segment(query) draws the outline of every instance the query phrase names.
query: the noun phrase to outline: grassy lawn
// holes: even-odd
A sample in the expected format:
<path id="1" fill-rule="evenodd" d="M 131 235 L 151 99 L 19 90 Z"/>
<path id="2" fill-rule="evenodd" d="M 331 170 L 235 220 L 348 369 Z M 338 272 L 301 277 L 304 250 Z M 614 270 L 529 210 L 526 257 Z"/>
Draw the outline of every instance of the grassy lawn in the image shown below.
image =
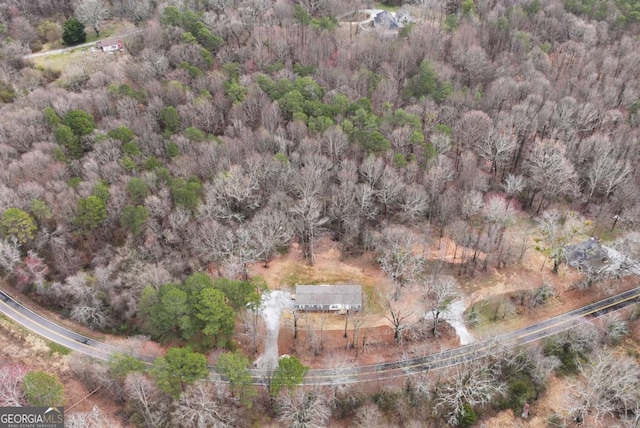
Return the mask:
<path id="1" fill-rule="evenodd" d="M 363 288 L 363 298 L 365 307 L 367 312 L 371 314 L 384 314 L 384 309 L 383 304 L 380 296 L 376 291 L 374 287 L 366 284 Z"/>
<path id="2" fill-rule="evenodd" d="M 467 308 L 464 315 L 466 319 L 474 320 L 476 329 L 484 327 L 491 324 L 497 323 L 501 323 L 505 321 L 513 321 L 514 315 L 515 307 L 506 296 L 501 296 L 499 297 L 493 297 L 481 301 Z"/>
<path id="3" fill-rule="evenodd" d="M 89 48 L 85 47 L 86 48 L 78 48 L 69 52 L 52 55 L 43 56 L 34 58 L 32 60 L 36 67 L 43 69 L 49 68 L 56 71 L 61 72 L 68 66 L 74 63 L 81 61 L 86 55 L 90 55 Z"/>
<path id="4" fill-rule="evenodd" d="M 380 9 L 392 12 L 397 12 L 400 8 L 400 6 L 391 6 L 383 4 L 378 2 L 374 2 L 373 4 L 373 8 L 376 9 Z"/>
<path id="5" fill-rule="evenodd" d="M 86 27 L 87 38 L 86 42 L 94 42 L 99 39 L 103 39 L 108 38 L 118 33 L 122 26 L 122 22 L 109 21 L 104 24 L 100 29 L 100 37 L 98 38 L 95 32 L 92 27 Z"/>
<path id="6" fill-rule="evenodd" d="M 90 49 L 89 45 L 84 47 L 78 47 L 68 52 L 54 55 L 49 55 L 32 59 L 36 67 L 43 69 L 49 68 L 53 70 L 61 72 L 69 65 L 80 60 L 83 54 L 87 54 Z M 122 32 L 126 27 L 124 22 L 116 21 L 109 21 L 102 26 L 99 39 L 106 39 Z M 68 48 L 59 41 L 57 42 L 43 45 L 43 49 L 38 52 L 44 52 L 57 49 Z M 95 32 L 92 28 L 88 27 L 86 29 L 87 36 L 86 43 L 93 43 L 98 39 Z"/>
<path id="7" fill-rule="evenodd" d="M 330 284 L 348 284 L 357 282 L 353 277 L 347 273 L 339 272 L 335 272 L 323 270 L 319 270 L 301 263 L 290 265 L 283 274 L 282 283 L 291 287 L 302 284 L 307 285 Z"/>
<path id="8" fill-rule="evenodd" d="M 47 344 L 50 350 L 48 355 L 54 355 L 52 354 L 57 353 L 62 356 L 63 355 L 68 355 L 72 352 L 71 351 L 70 349 L 64 346 L 54 342 L 47 342 Z"/>

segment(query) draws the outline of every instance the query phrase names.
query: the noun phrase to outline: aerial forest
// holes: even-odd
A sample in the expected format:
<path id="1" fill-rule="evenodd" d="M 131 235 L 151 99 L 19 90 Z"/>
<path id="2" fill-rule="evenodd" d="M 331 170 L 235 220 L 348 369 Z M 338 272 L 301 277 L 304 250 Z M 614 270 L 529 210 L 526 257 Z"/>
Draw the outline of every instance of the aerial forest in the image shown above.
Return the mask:
<path id="1" fill-rule="evenodd" d="M 250 426 L 241 409 L 258 398 L 246 379 L 217 384 L 193 382 L 206 375 L 199 352 L 227 352 L 222 360 L 227 379 L 251 361 L 236 351 L 232 337 L 243 319 L 238 314 L 258 307 L 266 283 L 250 273 L 253 265 L 266 267 L 295 244 L 300 248 L 304 265 L 314 266 L 319 239 L 331 239 L 345 258 L 367 255 L 398 288 L 389 305 L 424 273 L 424 265 L 406 255 L 418 244 L 455 243 L 460 260 L 448 274 L 460 279 L 515 265 L 532 240 L 549 261 L 545 267 L 552 276 L 563 262 L 562 249 L 571 234 L 563 229 L 574 217 L 589 229 L 634 231 L 640 223 L 640 3 L 636 0 L 429 0 L 373 2 L 328 0 L 13 0 L 0 3 L 0 271 L 8 287 L 74 322 L 98 332 L 130 336 L 145 335 L 162 344 L 178 346 L 155 362 L 148 377 L 126 355 L 111 364 L 113 394 L 129 404 L 130 422 L 139 426 Z M 458 368 L 430 399 L 434 425 L 472 426 L 476 409 L 518 385 L 487 386 L 493 378 L 519 371 L 541 392 L 544 377 L 530 356 L 505 352 L 478 368 Z M 279 368 L 303 376 L 305 367 L 287 368 L 284 358 L 273 377 L 265 401 L 286 426 L 322 426 L 346 408 L 361 409 L 344 415 L 355 426 L 407 426 L 393 412 L 398 396 L 381 392 L 373 405 L 341 400 L 319 408 L 320 392 L 294 391 L 290 373 L 278 384 Z M 400 28 L 379 29 L 360 10 L 382 8 L 411 16 Z M 73 55 L 34 56 L 107 37 L 121 38 L 123 51 L 112 53 L 81 44 Z M 605 350 L 571 370 L 593 380 L 602 375 L 612 351 Z M 632 398 L 626 397 L 595 413 L 631 417 Z M 522 216 L 540 232 L 524 235 L 510 227 Z M 169 375 L 172 365 L 194 367 L 181 384 Z M 209 412 L 196 412 L 192 405 L 200 396 L 212 400 Z M 589 383 L 590 403 L 604 403 L 600 390 Z M 637 372 L 639 365 L 624 358 L 623 362 Z M 501 408 L 520 407 L 504 400 Z"/>

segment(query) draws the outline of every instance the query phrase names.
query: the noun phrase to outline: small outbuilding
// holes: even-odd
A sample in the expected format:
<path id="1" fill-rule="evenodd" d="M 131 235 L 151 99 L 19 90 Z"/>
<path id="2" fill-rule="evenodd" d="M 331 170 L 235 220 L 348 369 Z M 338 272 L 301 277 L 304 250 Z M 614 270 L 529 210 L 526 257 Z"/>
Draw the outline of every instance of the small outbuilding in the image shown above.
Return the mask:
<path id="1" fill-rule="evenodd" d="M 307 311 L 327 311 L 331 312 L 358 311 L 362 309 L 362 285 L 296 285 L 295 292 L 295 302 L 294 306 L 296 310 Z"/>

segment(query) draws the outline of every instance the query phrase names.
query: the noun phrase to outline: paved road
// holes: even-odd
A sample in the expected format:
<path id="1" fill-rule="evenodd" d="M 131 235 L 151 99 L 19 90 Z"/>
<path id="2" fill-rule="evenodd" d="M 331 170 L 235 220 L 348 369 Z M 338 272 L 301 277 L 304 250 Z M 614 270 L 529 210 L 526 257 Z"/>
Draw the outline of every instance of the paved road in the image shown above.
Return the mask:
<path id="1" fill-rule="evenodd" d="M 383 380 L 401 377 L 411 374 L 452 366 L 483 357 L 495 352 L 497 343 L 501 347 L 513 347 L 533 342 L 568 329 L 585 320 L 619 310 L 627 306 L 640 302 L 640 287 L 633 289 L 521 329 L 504 334 L 490 340 L 482 341 L 434 354 L 393 362 L 342 369 L 310 369 L 303 383 L 310 385 L 320 385 L 343 384 Z M 114 346 L 90 338 L 70 330 L 42 317 L 19 303 L 5 292 L 0 291 L 0 312 L 14 321 L 46 339 L 67 347 L 72 350 L 86 354 L 99 359 L 108 360 L 114 352 L 126 352 Z M 268 375 L 268 371 L 252 369 L 251 373 L 254 384 L 262 384 Z M 152 363 L 153 357 L 142 355 L 134 355 L 144 361 Z"/>
<path id="2" fill-rule="evenodd" d="M 78 333 L 61 326 L 41 316 L 27 308 L 3 291 L 0 291 L 0 312 L 10 319 L 50 341 L 57 343 L 75 351 L 103 360 L 109 360 L 114 353 L 125 351 L 114 346 L 101 342 Z M 142 360 L 149 362 L 153 360 L 152 357 L 141 355 L 135 355 Z"/>
<path id="3" fill-rule="evenodd" d="M 500 349 L 509 348 L 530 343 L 553 335 L 569 329 L 590 318 L 595 318 L 621 309 L 632 304 L 640 303 L 640 287 L 639 287 L 585 306 L 527 327 L 504 334 L 491 339 L 474 343 L 438 353 L 395 362 L 383 363 L 375 365 L 357 367 L 350 370 L 338 370 L 324 369 L 310 370 L 305 379 L 305 383 L 316 385 L 326 385 L 338 383 L 354 383 L 368 381 L 377 381 L 402 377 L 410 374 L 448 367 L 456 365 L 490 355 Z"/>

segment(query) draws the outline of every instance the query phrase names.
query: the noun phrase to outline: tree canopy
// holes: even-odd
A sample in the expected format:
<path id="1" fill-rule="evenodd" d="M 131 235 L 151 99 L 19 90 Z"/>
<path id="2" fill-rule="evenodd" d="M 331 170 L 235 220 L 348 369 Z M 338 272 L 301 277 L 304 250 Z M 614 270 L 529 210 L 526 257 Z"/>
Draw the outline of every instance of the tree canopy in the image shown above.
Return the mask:
<path id="1" fill-rule="evenodd" d="M 232 352 L 227 352 L 219 356 L 216 365 L 216 370 L 226 377 L 229 382 L 231 389 L 234 394 L 239 394 L 245 396 L 250 395 L 253 391 L 251 376 L 248 370 L 249 366 L 250 366 L 248 358 L 239 350 Z"/>
<path id="2" fill-rule="evenodd" d="M 273 373 L 270 384 L 270 391 L 272 396 L 277 396 L 282 390 L 286 389 L 292 391 L 297 385 L 301 384 L 308 370 L 308 367 L 304 366 L 297 357 L 291 356 L 282 356 L 279 361 L 277 366 Z"/>
<path id="3" fill-rule="evenodd" d="M 62 38 L 66 45 L 73 45 L 83 43 L 85 42 L 87 37 L 86 33 L 84 29 L 84 25 L 77 18 L 71 17 L 65 21 L 63 26 L 64 30 Z"/>
<path id="4" fill-rule="evenodd" d="M 242 281 L 234 282 L 237 287 L 227 287 L 226 291 L 229 295 L 217 288 L 213 280 L 205 273 L 197 272 L 186 278 L 183 284 L 165 284 L 157 289 L 148 286 L 143 292 L 140 304 L 140 312 L 143 317 L 143 327 L 153 337 L 163 341 L 168 341 L 178 338 L 188 342 L 200 348 L 207 349 L 212 346 L 225 347 L 233 331 L 235 316 L 235 310 L 226 302 L 232 298 L 246 300 L 241 290 L 248 294 L 254 290 L 251 284 L 247 285 Z"/>
<path id="5" fill-rule="evenodd" d="M 13 207 L 5 209 L 0 224 L 0 230 L 5 237 L 13 237 L 22 244 L 24 244 L 33 239 L 37 228 L 37 226 L 33 218 L 26 212 L 18 208 Z"/>
<path id="6" fill-rule="evenodd" d="M 180 348 L 174 347 L 169 349 L 164 357 L 159 357 L 155 361 L 151 372 L 160 390 L 172 396 L 177 397 L 181 392 L 185 390 L 186 386 L 200 379 L 206 378 L 209 373 L 204 355 L 193 351 L 189 348 Z"/>
<path id="7" fill-rule="evenodd" d="M 99 197 L 92 195 L 85 198 L 81 198 L 78 202 L 75 219 L 74 222 L 78 227 L 90 230 L 99 227 L 107 217 L 106 203 Z"/>

